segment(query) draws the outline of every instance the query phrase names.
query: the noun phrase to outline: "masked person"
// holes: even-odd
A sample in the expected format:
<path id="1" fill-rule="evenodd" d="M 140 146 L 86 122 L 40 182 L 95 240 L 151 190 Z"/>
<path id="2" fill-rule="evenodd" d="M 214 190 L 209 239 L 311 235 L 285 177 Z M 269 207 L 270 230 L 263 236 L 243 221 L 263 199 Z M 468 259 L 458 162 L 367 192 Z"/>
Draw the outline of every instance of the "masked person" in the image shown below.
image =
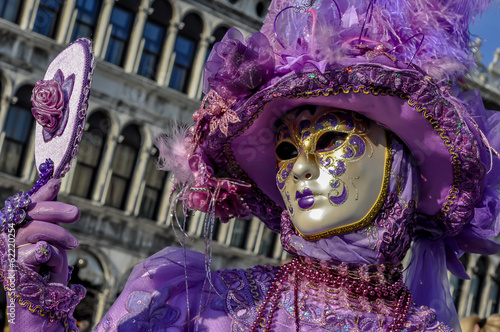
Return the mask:
<path id="1" fill-rule="evenodd" d="M 497 116 L 485 111 L 477 92 L 461 93 L 455 82 L 473 65 L 468 32 L 469 21 L 487 6 L 483 1 L 342 1 L 338 0 L 294 1 L 274 0 L 260 32 L 245 39 L 237 29 L 230 29 L 221 42 L 215 45 L 205 67 L 204 101 L 193 117 L 195 123 L 188 132 L 159 142 L 163 168 L 174 171 L 180 191 L 175 200 L 187 208 L 206 212 L 205 235 L 210 236 L 215 222 L 255 215 L 272 230 L 280 233 L 283 247 L 295 257 L 283 267 L 259 266 L 244 270 L 224 270 L 207 273 L 211 255 L 168 247 L 136 266 L 119 298 L 97 326 L 96 331 L 190 330 L 217 331 L 459 331 L 458 318 L 449 293 L 447 269 L 459 277 L 467 277 L 458 257 L 464 252 L 488 254 L 498 251 L 498 245 L 488 239 L 498 235 L 498 152 Z M 404 282 L 401 262 L 412 244 L 411 258 Z M 58 328 L 58 319 L 69 321 L 70 311 L 51 323 Z M 43 290 L 53 287 L 51 283 L 39 285 Z"/>

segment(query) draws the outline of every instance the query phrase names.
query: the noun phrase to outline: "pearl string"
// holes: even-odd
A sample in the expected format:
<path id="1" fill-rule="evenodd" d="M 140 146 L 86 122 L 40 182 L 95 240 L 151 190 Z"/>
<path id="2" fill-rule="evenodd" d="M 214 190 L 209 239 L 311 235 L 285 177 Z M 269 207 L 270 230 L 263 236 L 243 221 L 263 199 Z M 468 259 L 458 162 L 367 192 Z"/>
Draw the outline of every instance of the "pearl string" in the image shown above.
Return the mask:
<path id="1" fill-rule="evenodd" d="M 299 297 L 299 289 L 301 285 L 305 285 L 309 288 L 319 291 L 323 289 L 327 298 L 333 299 L 338 298 L 339 290 L 346 290 L 349 308 L 353 311 L 363 311 L 365 304 L 361 302 L 360 298 L 366 299 L 369 304 L 368 310 L 377 312 L 378 307 L 384 302 L 388 307 L 392 307 L 394 313 L 392 322 L 387 331 L 396 332 L 403 328 L 407 320 L 412 300 L 411 293 L 402 280 L 401 268 L 390 264 L 370 265 L 361 265 L 341 263 L 337 266 L 329 266 L 327 262 L 303 258 L 297 255 L 293 260 L 280 268 L 275 277 L 264 300 L 258 310 L 257 317 L 251 326 L 251 332 L 256 332 L 260 330 L 264 332 L 270 332 L 273 323 L 273 319 L 286 284 L 293 284 L 294 290 L 294 307 L 296 331 L 298 332 L 300 328 Z M 313 285 L 318 285 L 317 289 Z"/>

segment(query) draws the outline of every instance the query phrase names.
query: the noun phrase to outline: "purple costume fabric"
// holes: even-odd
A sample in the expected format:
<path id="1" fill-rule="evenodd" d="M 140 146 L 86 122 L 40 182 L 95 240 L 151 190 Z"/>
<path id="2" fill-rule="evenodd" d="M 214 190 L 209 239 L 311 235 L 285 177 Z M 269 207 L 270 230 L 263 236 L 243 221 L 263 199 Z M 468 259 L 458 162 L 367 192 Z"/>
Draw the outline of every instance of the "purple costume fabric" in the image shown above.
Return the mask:
<path id="1" fill-rule="evenodd" d="M 278 268 L 258 266 L 245 270 L 222 270 L 211 273 L 214 289 L 210 290 L 208 283 L 204 283 L 205 275 L 203 254 L 176 248 L 167 248 L 135 267 L 123 292 L 96 328 L 96 331 L 227 331 L 248 331 L 256 318 L 259 304 L 267 294 Z M 326 318 L 301 315 L 300 331 L 387 331 L 388 320 L 379 325 L 377 317 L 366 313 L 362 319 L 358 319 L 347 309 L 338 308 L 335 313 L 329 313 Z M 447 327 L 437 322 L 434 311 L 424 307 L 419 308 L 413 307 L 405 331 L 453 331 Z M 273 320 L 272 331 L 283 332 L 295 329 L 295 318 L 293 310 L 293 288 L 283 291 L 281 302 Z M 307 301 L 309 312 L 319 312 L 323 315 L 324 303 L 320 301 Z M 184 271 L 184 253 L 187 257 L 187 275 L 188 293 L 186 293 Z"/>
<path id="2" fill-rule="evenodd" d="M 416 1 L 412 5 L 422 5 L 431 20 L 421 21 L 421 10 L 402 2 L 361 0 L 349 2 L 275 0 L 261 32 L 245 40 L 237 30 L 230 30 L 221 43 L 216 45 L 206 67 L 203 106 L 192 116 L 196 123 L 182 140 L 189 167 L 174 167 L 189 172 L 179 198 L 187 201 L 188 207 L 208 212 L 206 229 L 212 231 L 215 217 L 226 220 L 233 216 L 257 215 L 273 230 L 281 232 L 283 247 L 299 256 L 282 268 L 257 266 L 246 270 L 215 270 L 207 280 L 206 265 L 211 260 L 202 254 L 168 247 L 135 267 L 123 292 L 98 326 L 96 331 L 289 331 L 294 329 L 312 331 L 451 331 L 457 321 L 447 286 L 446 268 L 461 277 L 467 277 L 457 258 L 463 252 L 492 253 L 498 250 L 498 245 L 485 239 L 498 234 L 500 205 L 495 189 L 499 183 L 499 168 L 487 144 L 497 147 L 500 142 L 493 129 L 499 118 L 484 119 L 479 96 L 454 96 L 446 81 L 461 74 L 473 62 L 468 51 L 469 39 L 466 29 L 471 17 L 482 10 L 486 1 L 471 1 L 467 7 L 457 0 L 447 7 L 427 6 L 428 1 Z M 302 103 L 350 109 L 361 113 L 391 130 L 403 140 L 415 155 L 430 144 L 436 153 L 420 163 L 418 171 L 402 144 L 393 138 L 391 142 L 393 160 L 388 194 L 377 216 L 369 225 L 358 231 L 308 243 L 296 233 L 287 214 L 280 215 L 279 199 L 262 190 L 272 188 L 273 169 L 274 146 L 270 138 L 265 151 L 260 141 L 255 168 L 244 154 L 245 139 L 255 140 L 260 129 L 266 129 L 271 116 L 279 116 Z M 81 289 L 71 289 L 49 282 L 19 263 L 15 283 L 28 286 L 19 294 L 37 307 L 56 315 L 42 317 L 18 308 L 28 323 L 40 330 L 73 329 L 72 309 L 82 294 Z M 406 286 L 402 283 L 401 262 L 413 240 L 415 244 Z M 449 39 L 449 25 L 462 32 Z M 417 175 L 421 176 L 422 196 L 418 195 Z M 89 93 L 85 84 L 77 95 Z M 70 127 L 82 128 L 83 120 Z M 172 165 L 181 159 L 175 153 Z M 36 220 L 27 229 L 35 231 Z M 28 252 L 29 247 L 19 247 L 20 252 Z M 5 272 L 7 262 L 4 256 L 2 263 Z"/>
<path id="3" fill-rule="evenodd" d="M 259 314 L 259 308 L 263 304 L 281 268 L 268 266 L 258 266 L 244 270 L 224 270 L 211 272 L 212 288 L 205 278 L 205 255 L 177 248 L 166 248 L 135 267 L 124 290 L 116 302 L 97 327 L 96 331 L 250 331 Z M 418 194 L 415 166 L 409 154 L 396 139 L 392 139 L 392 166 L 387 199 L 383 207 L 370 225 L 358 231 L 313 242 L 306 241 L 297 235 L 285 211 L 282 220 L 282 244 L 288 251 L 296 253 L 304 259 L 319 259 L 320 264 L 332 265 L 338 271 L 348 270 L 346 263 L 356 263 L 356 269 L 350 268 L 349 272 L 361 276 L 371 266 L 382 267 L 386 264 L 397 267 L 409 249 L 415 224 L 415 198 Z M 297 273 L 283 282 L 277 308 L 271 319 L 271 331 L 292 331 L 298 326 L 294 308 L 299 307 L 299 331 L 388 331 L 394 317 L 391 307 L 377 303 L 369 297 L 359 296 L 360 300 L 349 298 L 345 287 L 341 287 L 329 293 L 315 287 L 311 280 L 300 280 Z M 434 310 L 411 305 L 403 331 L 453 331 L 438 321 Z M 371 313 L 366 310 L 360 310 L 356 305 L 375 308 Z M 298 286 L 294 288 L 293 278 L 299 280 Z"/>

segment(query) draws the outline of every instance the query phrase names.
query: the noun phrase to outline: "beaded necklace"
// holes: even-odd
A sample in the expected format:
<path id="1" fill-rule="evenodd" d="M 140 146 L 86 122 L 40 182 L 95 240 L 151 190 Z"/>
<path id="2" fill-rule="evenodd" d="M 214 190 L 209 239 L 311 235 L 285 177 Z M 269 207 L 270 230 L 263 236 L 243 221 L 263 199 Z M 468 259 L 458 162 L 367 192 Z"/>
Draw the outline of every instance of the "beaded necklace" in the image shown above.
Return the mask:
<path id="1" fill-rule="evenodd" d="M 313 295 L 317 298 L 322 298 L 326 304 L 350 310 L 354 313 L 370 312 L 378 316 L 392 316 L 392 321 L 388 328 L 390 332 L 400 331 L 406 323 L 412 298 L 411 293 L 402 280 L 401 266 L 397 266 L 389 264 L 369 265 L 338 263 L 340 264 L 296 256 L 292 261 L 282 266 L 276 274 L 274 279 L 264 300 L 259 307 L 256 318 L 251 327 L 251 332 L 263 331 L 270 332 L 282 292 L 293 287 L 294 309 L 296 332 L 300 330 L 300 315 L 299 306 L 300 296 Z"/>

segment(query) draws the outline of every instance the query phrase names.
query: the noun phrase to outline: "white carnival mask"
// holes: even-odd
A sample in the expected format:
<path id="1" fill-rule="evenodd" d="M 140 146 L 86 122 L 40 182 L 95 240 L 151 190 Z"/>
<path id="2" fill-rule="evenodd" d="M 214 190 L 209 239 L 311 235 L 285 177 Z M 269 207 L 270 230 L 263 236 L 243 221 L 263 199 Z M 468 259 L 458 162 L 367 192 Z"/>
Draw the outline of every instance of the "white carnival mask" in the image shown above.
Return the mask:
<path id="1" fill-rule="evenodd" d="M 304 106 L 288 113 L 282 118 L 283 124 L 278 128 L 276 142 L 276 156 L 278 164 L 277 184 L 295 227 L 306 240 L 315 240 L 354 231 L 367 225 L 374 217 L 382 205 L 386 196 L 390 172 L 390 151 L 387 147 L 386 131 L 379 125 L 356 113 L 323 106 Z"/>

